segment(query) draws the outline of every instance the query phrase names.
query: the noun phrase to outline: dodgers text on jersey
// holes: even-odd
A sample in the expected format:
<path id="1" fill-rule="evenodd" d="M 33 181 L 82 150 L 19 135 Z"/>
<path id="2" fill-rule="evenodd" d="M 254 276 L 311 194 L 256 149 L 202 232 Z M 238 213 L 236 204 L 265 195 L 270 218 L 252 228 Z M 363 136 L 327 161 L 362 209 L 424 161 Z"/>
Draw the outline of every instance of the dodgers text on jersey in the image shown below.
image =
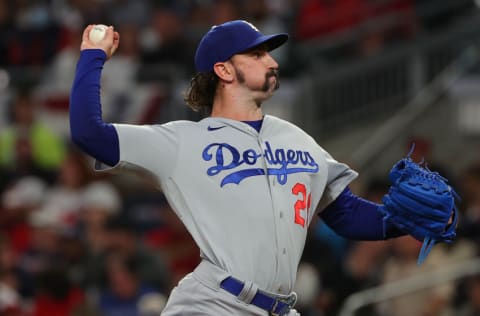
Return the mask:
<path id="1" fill-rule="evenodd" d="M 202 157 L 205 161 L 212 161 L 216 164 L 207 169 L 207 175 L 214 176 L 223 173 L 227 173 L 221 181 L 221 187 L 229 183 L 239 184 L 243 179 L 254 176 L 263 175 L 273 175 L 277 177 L 278 183 L 282 185 L 286 183 L 289 174 L 306 172 L 309 173 L 315 173 L 319 171 L 319 166 L 310 153 L 306 151 L 279 148 L 274 150 L 271 147 L 270 143 L 266 140 L 264 152 L 257 152 L 253 149 L 248 149 L 242 152 L 232 145 L 225 143 L 214 143 L 210 144 L 203 150 Z M 266 170 L 258 167 L 249 168 L 248 166 L 254 166 L 262 156 L 267 162 L 268 166 Z"/>

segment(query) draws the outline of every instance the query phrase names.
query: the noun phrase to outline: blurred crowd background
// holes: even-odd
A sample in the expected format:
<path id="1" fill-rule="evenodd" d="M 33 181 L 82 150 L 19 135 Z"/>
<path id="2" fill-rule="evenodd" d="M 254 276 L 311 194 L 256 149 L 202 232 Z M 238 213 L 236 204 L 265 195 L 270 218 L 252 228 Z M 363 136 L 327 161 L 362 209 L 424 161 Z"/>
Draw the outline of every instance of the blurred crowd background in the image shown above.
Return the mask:
<path id="1" fill-rule="evenodd" d="M 452 0 L 160 0 L 0 0 L 0 316 L 142 316 L 159 314 L 173 286 L 199 262 L 199 251 L 154 184 L 142 177 L 105 172 L 93 173 L 93 161 L 72 145 L 69 138 L 68 115 L 69 92 L 73 80 L 82 32 L 85 25 L 100 23 L 114 26 L 121 35 L 121 44 L 117 53 L 105 66 L 102 79 L 103 116 L 106 121 L 142 124 L 160 123 L 174 119 L 201 119 L 200 114 L 191 112 L 182 102 L 182 93 L 193 73 L 193 57 L 198 40 L 212 25 L 235 19 L 247 19 L 265 33 L 288 32 L 291 36 L 288 45 L 272 53 L 281 65 L 282 86 L 277 97 L 270 101 L 266 111 L 296 122 L 305 128 L 337 158 L 346 158 L 356 167 L 355 161 L 342 153 L 361 146 L 362 141 L 338 142 L 341 130 L 356 130 L 386 116 L 374 116 L 387 106 L 386 97 L 415 83 L 414 91 L 387 101 L 397 109 L 411 100 L 458 55 L 450 54 L 417 81 L 402 77 L 407 65 L 415 65 L 412 78 L 419 78 L 417 58 L 407 64 L 396 63 L 393 79 L 383 75 L 359 76 L 356 84 L 343 74 L 361 73 L 369 64 L 384 69 L 385 56 L 420 47 L 426 38 L 436 38 L 460 28 L 470 33 L 479 17 L 474 1 Z M 460 142 L 433 137 L 447 128 L 454 118 L 448 110 L 442 121 L 431 123 L 437 129 L 416 133 L 413 126 L 398 143 L 397 160 L 415 143 L 414 160 L 426 159 L 430 167 L 446 176 L 462 197 L 457 241 L 449 245 L 436 245 L 424 265 L 416 266 L 416 260 L 421 244 L 408 236 L 384 242 L 354 242 L 343 239 L 319 221 L 312 224 L 300 268 L 296 287 L 299 297 L 297 308 L 303 315 L 337 315 L 349 294 L 411 276 L 420 275 L 476 257 L 480 247 L 480 157 L 477 146 L 447 151 Z M 480 316 L 480 275 L 474 274 L 361 308 L 355 315 L 382 316 L 413 316 Z M 375 164 L 359 167 L 362 180 L 353 184 L 352 189 L 363 197 L 379 202 L 388 189 L 387 168 L 371 171 Z M 469 131 L 479 131 L 478 99 L 473 98 L 473 110 L 466 114 Z M 457 100 L 472 99 L 471 93 L 479 82 L 468 80 L 469 84 L 455 92 Z M 357 115 L 359 103 L 376 103 L 375 111 Z M 337 79 L 338 83 L 319 91 L 314 84 Z M 454 32 L 451 47 L 461 47 Z M 464 136 L 458 128 L 452 131 L 462 140 Z M 318 99 L 311 90 L 322 92 Z M 476 78 L 474 69 L 467 78 Z M 339 115 L 349 122 L 339 121 Z"/>

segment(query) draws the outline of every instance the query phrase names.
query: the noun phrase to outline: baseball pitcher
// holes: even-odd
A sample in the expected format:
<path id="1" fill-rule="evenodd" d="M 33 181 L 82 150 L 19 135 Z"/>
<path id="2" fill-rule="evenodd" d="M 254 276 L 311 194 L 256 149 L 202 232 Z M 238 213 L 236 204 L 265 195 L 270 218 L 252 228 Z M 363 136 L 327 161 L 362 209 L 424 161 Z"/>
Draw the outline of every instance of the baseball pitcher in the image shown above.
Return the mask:
<path id="1" fill-rule="evenodd" d="M 265 35 L 247 21 L 237 20 L 212 27 L 203 37 L 197 48 L 195 56 L 196 73 L 186 94 L 186 101 L 193 109 L 205 111 L 209 116 L 199 122 L 175 121 L 160 125 L 110 124 L 103 121 L 101 116 L 100 81 L 103 66 L 119 46 L 120 35 L 110 26 L 101 41 L 94 43 L 89 40 L 90 25 L 85 29 L 71 95 L 70 119 L 72 140 L 97 161 L 96 168 L 141 169 L 155 178 L 174 211 L 180 218 L 199 247 L 202 260 L 197 268 L 182 279 L 172 292 L 162 315 L 297 315 L 293 307 L 297 296 L 292 291 L 308 228 L 314 216 L 320 215 L 325 222 L 341 235 L 357 240 L 379 240 L 410 233 L 420 240 L 449 241 L 454 235 L 454 223 L 448 223 L 454 210 L 448 184 L 437 188 L 446 181 L 404 157 L 403 164 L 395 166 L 392 189 L 385 205 L 379 205 L 354 196 L 347 186 L 358 174 L 345 164 L 338 162 L 299 127 L 278 118 L 263 114 L 261 105 L 279 88 L 279 66 L 269 52 L 287 42 L 288 34 Z M 421 192 L 411 179 L 423 185 L 428 177 L 430 188 Z"/>

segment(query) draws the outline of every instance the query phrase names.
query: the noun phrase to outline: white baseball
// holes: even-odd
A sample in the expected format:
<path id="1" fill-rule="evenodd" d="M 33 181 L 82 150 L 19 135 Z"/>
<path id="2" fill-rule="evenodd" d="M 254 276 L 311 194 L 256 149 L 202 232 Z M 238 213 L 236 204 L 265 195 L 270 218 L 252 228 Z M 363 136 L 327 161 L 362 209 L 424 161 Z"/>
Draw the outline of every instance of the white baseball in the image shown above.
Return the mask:
<path id="1" fill-rule="evenodd" d="M 97 44 L 104 38 L 106 32 L 107 26 L 102 24 L 98 24 L 94 26 L 89 33 L 89 39 L 92 43 Z"/>

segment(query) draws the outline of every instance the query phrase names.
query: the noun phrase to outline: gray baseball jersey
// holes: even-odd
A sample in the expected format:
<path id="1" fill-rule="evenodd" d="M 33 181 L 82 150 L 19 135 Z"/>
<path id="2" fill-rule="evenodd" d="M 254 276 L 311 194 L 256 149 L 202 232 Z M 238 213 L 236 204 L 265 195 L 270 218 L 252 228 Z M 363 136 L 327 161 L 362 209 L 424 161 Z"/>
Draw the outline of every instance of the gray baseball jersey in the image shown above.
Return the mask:
<path id="1" fill-rule="evenodd" d="M 281 119 L 266 115 L 260 133 L 246 123 L 223 118 L 206 118 L 199 122 L 177 121 L 161 125 L 150 125 L 146 126 L 115 124 L 119 139 L 120 161 L 117 167 L 139 167 L 154 175 L 173 209 L 180 218 L 200 248 L 201 256 L 239 279 L 253 281 L 261 288 L 272 293 L 289 294 L 294 285 L 297 268 L 304 246 L 308 227 L 316 210 L 320 210 L 333 201 L 350 182 L 356 177 L 357 173 L 344 164 L 337 162 L 309 136 L 299 128 Z"/>

